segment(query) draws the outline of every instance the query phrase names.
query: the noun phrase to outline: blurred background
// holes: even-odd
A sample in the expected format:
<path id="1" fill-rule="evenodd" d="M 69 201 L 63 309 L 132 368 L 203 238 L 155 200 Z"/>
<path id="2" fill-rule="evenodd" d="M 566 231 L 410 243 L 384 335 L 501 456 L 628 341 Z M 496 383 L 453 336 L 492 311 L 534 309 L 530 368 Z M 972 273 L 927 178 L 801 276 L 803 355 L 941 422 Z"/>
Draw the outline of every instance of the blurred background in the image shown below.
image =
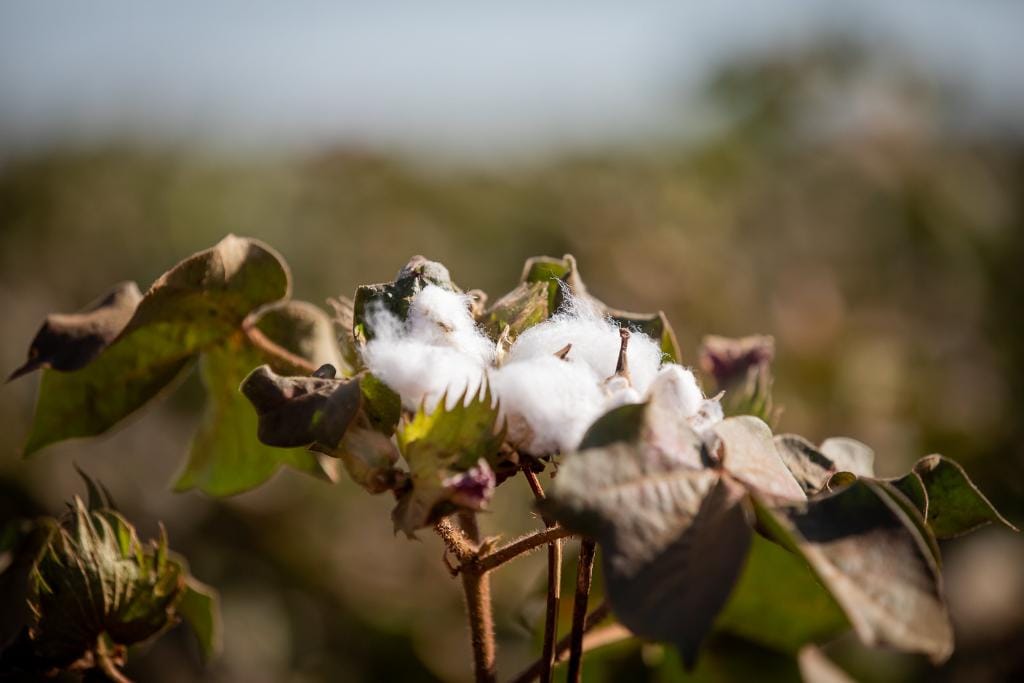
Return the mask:
<path id="1" fill-rule="evenodd" d="M 575 253 L 592 292 L 615 307 L 668 312 L 691 364 L 703 334 L 772 334 L 777 342 L 775 401 L 785 407 L 779 428 L 818 440 L 849 435 L 874 446 L 880 475 L 902 474 L 920 456 L 937 451 L 958 460 L 1012 522 L 1024 521 L 1024 5 L 1015 2 L 912 2 L 520 3 L 498 7 L 464 3 L 154 3 L 5 0 L 0 6 L 0 362 L 4 374 L 20 364 L 39 323 L 48 312 L 77 310 L 118 280 L 135 279 L 144 287 L 175 262 L 234 231 L 275 244 L 293 267 L 295 296 L 318 303 L 368 282 L 389 280 L 412 253 L 444 261 L 459 284 L 499 295 L 513 286 L 528 255 Z M 198 420 L 202 391 L 195 376 L 109 437 L 56 446 L 25 462 L 20 459 L 38 379 L 31 377 L 0 387 L 0 518 L 56 512 L 81 489 L 73 461 L 103 481 L 146 536 L 165 521 L 173 547 L 190 557 L 194 574 L 222 590 L 227 648 L 213 667 L 200 669 L 191 635 L 181 628 L 132 655 L 128 673 L 142 681 L 273 681 L 466 680 L 470 672 L 460 590 L 444 569 L 437 538 L 413 542 L 392 535 L 389 497 L 370 497 L 345 480 L 333 486 L 287 471 L 257 491 L 222 501 L 168 491 Z M 955 656 L 937 671 L 916 656 L 865 653 L 845 640 L 831 650 L 861 680 L 1001 681 L 1024 675 L 1024 540 L 1005 531 L 984 531 L 944 546 L 946 587 L 959 641 Z M 538 655 L 545 559 L 535 555 L 496 575 L 495 584 L 500 670 L 509 677 Z M 592 657 L 587 680 L 686 680 L 672 652 L 632 642 Z M 483 531 L 510 534 L 537 527 L 523 481 L 503 485 Z M 767 679 L 772 658 L 760 652 L 758 676 Z"/>

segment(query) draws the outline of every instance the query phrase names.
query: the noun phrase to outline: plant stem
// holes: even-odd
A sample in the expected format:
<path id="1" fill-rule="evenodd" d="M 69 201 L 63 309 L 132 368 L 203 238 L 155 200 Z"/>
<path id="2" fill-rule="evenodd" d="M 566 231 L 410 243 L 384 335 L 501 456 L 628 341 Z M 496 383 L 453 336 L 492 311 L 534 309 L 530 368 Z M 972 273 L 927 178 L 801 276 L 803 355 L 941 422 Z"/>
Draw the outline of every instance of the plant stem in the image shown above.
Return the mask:
<path id="1" fill-rule="evenodd" d="M 459 514 L 461 530 L 456 528 L 447 517 L 435 524 L 435 529 L 447 547 L 461 562 L 459 570 L 465 598 L 473 657 L 476 683 L 493 683 L 497 680 L 496 657 L 489 573 L 479 565 L 479 532 L 474 513 L 464 512 Z"/>
<path id="2" fill-rule="evenodd" d="M 277 371 L 292 372 L 302 375 L 311 375 L 317 368 L 313 364 L 272 341 L 248 319 L 242 323 L 242 330 L 249 342 L 269 357 L 271 363 Z"/>
<path id="3" fill-rule="evenodd" d="M 573 536 L 572 532 L 562 527 L 554 526 L 541 531 L 526 535 L 494 551 L 479 558 L 478 563 L 480 568 L 484 571 L 491 571 L 511 560 L 535 550 L 544 545 L 554 541 Z"/>
<path id="4" fill-rule="evenodd" d="M 542 665 L 540 675 L 542 683 L 550 683 L 554 667 L 558 617 L 559 611 L 561 575 L 562 547 L 560 538 L 552 541 L 548 547 L 548 575 L 547 598 L 543 646 L 541 661 Z M 537 500 L 543 500 L 545 495 L 536 473 L 524 468 L 524 474 Z M 544 521 L 546 527 L 550 529 L 555 526 L 554 522 L 545 516 Z"/>
<path id="5" fill-rule="evenodd" d="M 588 615 L 583 630 L 584 635 L 589 633 L 609 615 L 610 609 L 607 603 L 603 602 Z M 528 683 L 540 676 L 544 662 L 542 658 L 537 660 L 516 677 L 512 679 L 512 683 Z M 558 641 L 555 662 L 561 661 L 569 651 L 571 634 Z M 606 638 L 599 638 L 596 640 L 584 641 L 583 651 L 608 643 Z"/>
<path id="6" fill-rule="evenodd" d="M 571 630 L 567 679 L 567 683 L 578 683 L 581 679 L 581 669 L 583 649 L 583 640 L 589 594 L 591 587 L 593 566 L 596 550 L 596 545 L 594 541 L 587 539 L 581 539 L 577 570 L 576 590 L 574 598 L 572 624 Z"/>
<path id="7" fill-rule="evenodd" d="M 490 578 L 486 572 L 464 571 L 461 576 L 466 602 L 474 660 L 475 679 L 476 683 L 493 683 L 497 680 L 494 633 L 490 591 Z"/>

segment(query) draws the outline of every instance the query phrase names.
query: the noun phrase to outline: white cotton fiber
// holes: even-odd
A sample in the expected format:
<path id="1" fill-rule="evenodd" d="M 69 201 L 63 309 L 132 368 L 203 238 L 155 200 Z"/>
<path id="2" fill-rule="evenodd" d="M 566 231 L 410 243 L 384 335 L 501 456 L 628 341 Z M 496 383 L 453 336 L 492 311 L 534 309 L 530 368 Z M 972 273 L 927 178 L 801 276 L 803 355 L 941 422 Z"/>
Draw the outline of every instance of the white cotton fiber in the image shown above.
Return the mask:
<path id="1" fill-rule="evenodd" d="M 649 397 L 654 398 L 662 405 L 681 417 L 687 418 L 697 413 L 704 398 L 695 377 L 691 371 L 677 364 L 671 363 L 663 366 L 658 372 L 650 388 Z"/>
<path id="2" fill-rule="evenodd" d="M 490 385 L 499 402 L 500 419 L 507 419 L 509 441 L 514 445 L 534 455 L 573 451 L 578 445 L 586 430 L 605 410 L 606 394 L 601 385 L 603 380 L 587 364 L 566 362 L 552 355 L 510 362 L 489 373 Z"/>
<path id="3" fill-rule="evenodd" d="M 417 410 L 422 403 L 431 411 L 443 395 L 448 394 L 448 404 L 452 405 L 465 393 L 479 390 L 488 366 L 494 359 L 494 344 L 478 331 L 469 310 L 468 297 L 429 284 L 412 300 L 408 318 L 404 323 L 391 313 L 382 309 L 371 312 L 369 316 L 374 337 L 362 351 L 363 362 L 371 372 L 401 396 L 403 405 L 407 410 Z"/>
<path id="4" fill-rule="evenodd" d="M 412 299 L 406 325 L 408 337 L 433 345 L 451 347 L 467 355 L 477 358 L 483 363 L 493 363 L 495 351 L 495 344 L 479 332 L 470 311 L 471 297 L 443 289 L 435 285 L 428 285 Z"/>
<path id="5" fill-rule="evenodd" d="M 573 344 L 565 360 L 575 363 L 585 363 L 603 380 L 615 374 L 621 342 L 619 327 L 601 316 L 583 301 L 575 300 L 566 312 L 557 314 L 549 320 L 529 328 L 515 342 L 508 354 L 508 361 L 511 362 L 552 355 L 570 343 Z M 662 351 L 656 343 L 644 334 L 633 331 L 630 338 L 627 353 L 630 375 L 633 386 L 641 395 L 645 393 L 657 372 L 662 360 Z"/>

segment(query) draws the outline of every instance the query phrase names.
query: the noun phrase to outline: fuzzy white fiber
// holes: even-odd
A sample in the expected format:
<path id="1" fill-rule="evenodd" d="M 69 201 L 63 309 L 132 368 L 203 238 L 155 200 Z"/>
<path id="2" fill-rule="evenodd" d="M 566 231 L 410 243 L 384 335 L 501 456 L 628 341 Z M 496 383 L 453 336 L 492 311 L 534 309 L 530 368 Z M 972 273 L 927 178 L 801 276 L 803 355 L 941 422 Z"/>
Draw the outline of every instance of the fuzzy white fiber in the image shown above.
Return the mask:
<path id="1" fill-rule="evenodd" d="M 424 404 L 431 411 L 446 392 L 450 407 L 464 394 L 478 391 L 486 379 L 499 406 L 499 419 L 507 424 L 509 442 L 529 453 L 539 455 L 575 451 L 590 424 L 610 409 L 655 397 L 699 431 L 722 419 L 718 401 L 705 399 L 692 372 L 674 363 L 661 364 L 663 355 L 656 341 L 636 331 L 630 336 L 627 354 L 629 379 L 615 375 L 621 341 L 619 328 L 583 301 L 575 301 L 563 312 L 526 330 L 513 344 L 500 367 L 496 367 L 495 344 L 480 332 L 471 316 L 469 298 L 432 285 L 423 289 L 412 301 L 406 322 L 383 310 L 372 312 L 370 321 L 375 335 L 362 352 L 367 368 L 401 396 L 404 408 L 414 410 Z M 571 347 L 564 359 L 555 356 L 570 343 Z"/>
<path id="2" fill-rule="evenodd" d="M 499 419 L 507 420 L 509 441 L 529 453 L 539 455 L 571 451 L 577 447 L 587 428 L 605 411 L 607 395 L 601 387 L 602 379 L 587 364 L 567 362 L 551 355 L 508 363 L 490 373 L 490 383 L 499 403 Z"/>
<path id="3" fill-rule="evenodd" d="M 566 358 L 569 362 L 586 364 L 601 378 L 609 378 L 615 373 L 621 340 L 618 326 L 602 316 L 584 301 L 576 299 L 562 312 L 545 321 L 526 330 L 517 340 L 509 352 L 508 361 L 513 362 L 552 355 L 571 343 L 571 348 Z M 644 395 L 658 371 L 663 355 L 659 345 L 645 335 L 634 332 L 629 341 L 627 356 L 633 388 Z"/>
<path id="4" fill-rule="evenodd" d="M 408 318 L 404 323 L 388 311 L 381 309 L 370 313 L 370 321 L 375 336 L 363 350 L 363 361 L 372 373 L 399 394 L 406 409 L 416 411 L 422 404 L 431 411 L 447 392 L 450 407 L 465 393 L 473 393 L 479 389 L 494 358 L 494 344 L 477 330 L 469 309 L 469 298 L 429 284 L 412 300 Z"/>

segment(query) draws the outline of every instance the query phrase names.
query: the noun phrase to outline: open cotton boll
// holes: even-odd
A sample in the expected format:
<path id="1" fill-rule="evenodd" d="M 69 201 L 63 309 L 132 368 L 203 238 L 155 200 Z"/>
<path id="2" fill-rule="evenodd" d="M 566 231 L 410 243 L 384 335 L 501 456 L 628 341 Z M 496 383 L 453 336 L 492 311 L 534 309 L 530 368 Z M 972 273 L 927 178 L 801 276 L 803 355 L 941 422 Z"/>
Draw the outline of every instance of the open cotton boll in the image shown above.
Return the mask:
<path id="1" fill-rule="evenodd" d="M 665 365 L 660 369 L 651 385 L 648 393 L 649 397 L 655 399 L 673 413 L 685 418 L 689 418 L 698 412 L 704 399 L 702 392 L 693 373 L 679 364 L 670 363 Z"/>
<path id="2" fill-rule="evenodd" d="M 433 410 L 443 395 L 448 394 L 448 406 L 452 406 L 467 392 L 471 394 L 479 390 L 486 373 L 485 367 L 475 358 L 450 347 L 438 346 L 411 339 L 385 340 L 376 338 L 364 348 L 363 359 L 366 367 L 379 379 L 401 396 L 403 407 L 409 410 L 417 410 L 422 403 L 428 411 Z"/>
<path id="3" fill-rule="evenodd" d="M 489 373 L 490 386 L 498 401 L 500 410 L 499 419 L 507 419 L 509 441 L 532 455 L 542 455 L 575 450 L 587 429 L 605 410 L 606 395 L 601 385 L 602 379 L 587 364 L 566 362 L 551 355 L 510 362 Z"/>
<path id="4" fill-rule="evenodd" d="M 604 387 L 606 395 L 604 410 L 606 412 L 623 405 L 639 403 L 642 401 L 641 394 L 634 388 L 626 377 L 622 376 L 614 376 L 605 382 Z"/>
<path id="5" fill-rule="evenodd" d="M 621 343 L 619 328 L 607 319 L 601 317 L 591 308 L 574 301 L 570 309 L 534 326 L 523 332 L 510 349 L 508 358 L 510 362 L 553 355 L 571 342 L 572 346 L 566 358 L 570 362 L 587 364 L 601 379 L 608 378 L 615 373 Z M 663 355 L 659 346 L 647 336 L 638 332 L 633 332 L 630 338 L 627 354 L 630 375 L 633 386 L 640 394 L 644 394 L 657 373 Z"/>
<path id="6" fill-rule="evenodd" d="M 448 346 L 488 364 L 494 361 L 495 344 L 480 332 L 470 312 L 470 297 L 443 289 L 435 285 L 428 285 L 411 300 L 406 329 L 407 336 L 433 345 Z"/>

